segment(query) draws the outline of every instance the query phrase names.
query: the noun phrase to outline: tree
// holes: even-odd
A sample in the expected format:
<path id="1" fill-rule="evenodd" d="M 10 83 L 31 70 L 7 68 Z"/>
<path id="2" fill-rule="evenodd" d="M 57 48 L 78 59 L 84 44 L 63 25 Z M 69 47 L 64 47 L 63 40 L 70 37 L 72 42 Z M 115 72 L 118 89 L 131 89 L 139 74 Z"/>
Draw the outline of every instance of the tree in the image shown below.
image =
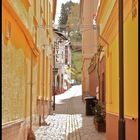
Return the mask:
<path id="1" fill-rule="evenodd" d="M 80 42 L 81 40 L 81 35 L 79 26 L 80 24 L 79 13 L 80 9 L 80 5 L 78 3 L 74 3 L 71 1 L 68 2 L 64 4 L 62 4 L 61 9 L 61 14 L 59 18 L 59 29 L 62 33 L 62 31 L 67 31 L 68 35 L 69 40 L 70 38 L 71 43 L 74 42 Z M 71 72 L 72 79 L 75 79 L 77 83 L 81 83 L 81 70 L 82 62 L 81 64 L 82 60 L 81 62 L 82 57 L 81 56 L 81 52 L 73 52 L 72 55 L 72 66 L 69 70 L 70 74 Z"/>
<path id="2" fill-rule="evenodd" d="M 73 73 L 71 75 L 73 80 L 74 79 L 75 79 L 77 83 L 81 83 L 81 71 L 82 63 L 81 58 L 82 60 L 82 54 L 81 56 L 82 52 L 80 51 L 76 52 L 72 52 L 72 67 L 71 65 Z"/>
<path id="3" fill-rule="evenodd" d="M 61 32 L 64 31 L 66 32 L 67 30 L 68 36 L 71 42 L 77 42 L 81 41 L 81 37 L 82 39 L 79 26 L 80 24 L 80 20 L 79 16 L 80 6 L 78 3 L 74 3 L 71 1 L 68 2 L 64 4 L 62 4 L 61 9 L 61 14 L 59 18 L 59 29 Z"/>
<path id="4" fill-rule="evenodd" d="M 74 44 L 76 42 L 81 42 L 82 36 L 81 38 L 80 27 L 79 29 L 80 22 L 79 15 L 80 7 L 78 3 L 76 3 L 71 7 L 71 11 L 69 15 L 68 16 L 67 24 L 65 25 L 69 26 L 68 34 L 68 38 L 69 37 L 72 44 Z M 74 68 L 75 72 L 75 74 L 72 74 L 72 79 L 75 79 L 77 83 L 81 83 L 81 74 L 82 60 L 81 62 L 82 58 L 80 50 L 79 52 L 73 52 L 72 55 L 72 68 Z"/>
<path id="5" fill-rule="evenodd" d="M 69 15 L 71 11 L 71 7 L 75 4 L 71 1 L 69 1 L 64 4 L 62 4 L 61 9 L 61 13 L 59 19 L 58 23 L 59 21 L 59 30 L 62 31 L 66 31 L 66 28 L 65 27 L 68 19 L 68 15 Z"/>
<path id="6" fill-rule="evenodd" d="M 69 32 L 68 30 L 69 34 L 70 40 L 72 42 L 80 42 L 81 40 L 81 36 L 80 29 L 79 24 L 80 26 L 80 20 L 79 15 L 80 7 L 78 3 L 76 3 L 71 7 L 71 11 L 68 16 L 67 24 L 65 25 L 69 26 Z"/>

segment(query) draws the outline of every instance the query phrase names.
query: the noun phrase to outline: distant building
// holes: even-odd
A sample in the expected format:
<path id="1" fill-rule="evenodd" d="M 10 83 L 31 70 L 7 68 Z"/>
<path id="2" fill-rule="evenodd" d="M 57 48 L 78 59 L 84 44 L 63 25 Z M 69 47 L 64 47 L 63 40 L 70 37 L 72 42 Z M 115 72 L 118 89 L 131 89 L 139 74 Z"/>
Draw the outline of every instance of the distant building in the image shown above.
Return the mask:
<path id="1" fill-rule="evenodd" d="M 70 43 L 66 37 L 60 32 L 57 31 L 59 30 L 54 29 L 53 33 L 54 37 L 54 41 L 53 39 L 54 45 L 54 60 L 55 58 L 53 68 L 54 70 L 55 80 L 53 84 L 55 94 L 59 94 L 64 92 L 65 91 L 69 88 L 70 88 L 71 84 L 71 75 L 70 71 L 71 65 L 71 48 Z"/>

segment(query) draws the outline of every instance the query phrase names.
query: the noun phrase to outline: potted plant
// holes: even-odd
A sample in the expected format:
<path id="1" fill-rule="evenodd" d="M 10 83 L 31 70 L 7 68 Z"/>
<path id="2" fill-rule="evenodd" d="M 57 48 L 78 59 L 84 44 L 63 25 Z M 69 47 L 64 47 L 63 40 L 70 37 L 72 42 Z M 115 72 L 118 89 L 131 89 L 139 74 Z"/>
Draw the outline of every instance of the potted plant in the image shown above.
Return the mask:
<path id="1" fill-rule="evenodd" d="M 105 130 L 106 126 L 105 116 L 105 112 L 103 106 L 102 107 L 101 103 L 98 102 L 95 106 L 94 109 L 95 113 L 94 118 L 94 122 L 96 129 L 100 132 L 105 132 L 106 128 Z"/>

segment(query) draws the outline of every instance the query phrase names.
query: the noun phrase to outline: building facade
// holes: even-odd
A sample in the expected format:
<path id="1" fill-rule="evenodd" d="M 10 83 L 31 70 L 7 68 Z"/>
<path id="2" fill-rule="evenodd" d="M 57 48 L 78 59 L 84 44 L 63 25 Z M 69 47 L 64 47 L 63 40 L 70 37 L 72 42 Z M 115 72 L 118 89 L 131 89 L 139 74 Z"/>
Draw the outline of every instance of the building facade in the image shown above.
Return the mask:
<path id="1" fill-rule="evenodd" d="M 53 66 L 55 78 L 54 76 L 54 90 L 55 94 L 59 94 L 64 92 L 65 91 L 70 88 L 71 84 L 71 74 L 69 68 L 70 70 L 71 64 L 71 48 L 70 43 L 66 37 L 60 32 L 57 31 L 59 30 L 54 29 L 53 36 L 54 34 L 54 64 Z"/>
<path id="2" fill-rule="evenodd" d="M 90 64 L 89 69 L 88 67 L 89 77 L 89 90 L 91 95 L 93 96 L 97 96 L 98 92 L 99 85 L 98 72 L 98 66 L 97 55 L 95 54 L 92 58 Z"/>
<path id="3" fill-rule="evenodd" d="M 92 93 L 90 91 L 89 77 L 88 68 L 90 64 L 92 58 L 95 53 L 96 53 L 97 49 L 97 31 L 93 26 L 93 17 L 95 16 L 97 9 L 98 0 L 92 1 L 94 0 L 81 0 L 80 3 L 80 12 L 81 24 L 82 42 L 82 75 L 82 94 L 83 98 L 88 95 L 91 95 Z"/>
<path id="4" fill-rule="evenodd" d="M 105 99 L 106 95 L 106 69 L 105 71 L 106 67 L 106 61 L 104 53 L 103 53 L 101 57 L 100 55 L 99 69 L 100 69 L 99 71 L 99 75 L 100 89 L 99 98 L 100 102 L 104 105 L 105 108 L 106 102 L 106 97 Z"/>
<path id="5" fill-rule="evenodd" d="M 107 140 L 118 140 L 118 131 L 119 109 L 119 52 L 118 47 L 119 49 L 118 40 L 118 0 L 107 1 L 101 0 L 97 15 L 97 24 L 100 28 L 99 38 L 98 39 L 98 43 L 104 47 L 105 53 L 105 66 L 106 76 L 105 81 L 106 87 L 105 85 L 106 94 L 105 99 L 106 97 L 106 130 Z M 125 128 L 125 134 L 126 140 L 131 140 L 133 139 L 138 140 L 138 0 L 124 0 L 124 19 L 123 24 L 124 28 L 123 33 L 124 31 L 124 108 Z"/>
<path id="6" fill-rule="evenodd" d="M 46 0 L 37 1 L 39 0 L 24 0 L 20 1 L 8 0 L 3 0 L 2 3 L 2 140 L 26 140 L 28 136 L 29 130 L 33 130 L 44 122 L 45 116 L 47 116 L 51 109 L 50 103 L 51 101 L 52 89 L 51 85 L 52 81 L 52 66 L 51 53 L 52 55 L 51 49 L 53 37 L 52 34 L 52 28 L 47 28 L 47 24 L 51 26 L 54 19 L 55 13 L 56 1 L 54 0 L 50 1 Z"/>
<path id="7" fill-rule="evenodd" d="M 105 68 L 105 62 L 106 64 L 104 50 L 101 46 L 100 50 L 98 46 L 98 49 L 96 50 L 98 50 L 92 58 L 90 64 L 89 69 L 88 67 L 89 77 L 90 92 L 92 96 L 96 96 L 99 101 L 105 106 L 106 102 L 105 96 L 106 94 L 105 90 L 106 86 L 105 80 L 106 76 L 105 73 L 106 75 Z"/>

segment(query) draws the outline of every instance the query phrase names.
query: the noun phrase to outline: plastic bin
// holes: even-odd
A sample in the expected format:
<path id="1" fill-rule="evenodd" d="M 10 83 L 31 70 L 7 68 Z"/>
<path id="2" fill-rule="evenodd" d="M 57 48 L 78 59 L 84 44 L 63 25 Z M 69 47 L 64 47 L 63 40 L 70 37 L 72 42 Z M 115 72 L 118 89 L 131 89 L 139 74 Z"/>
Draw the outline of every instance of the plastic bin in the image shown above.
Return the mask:
<path id="1" fill-rule="evenodd" d="M 91 115 L 91 116 L 95 114 L 94 112 L 94 108 L 97 101 L 96 96 L 89 96 L 91 97 L 86 97 L 84 98 L 86 102 L 86 115 Z"/>

